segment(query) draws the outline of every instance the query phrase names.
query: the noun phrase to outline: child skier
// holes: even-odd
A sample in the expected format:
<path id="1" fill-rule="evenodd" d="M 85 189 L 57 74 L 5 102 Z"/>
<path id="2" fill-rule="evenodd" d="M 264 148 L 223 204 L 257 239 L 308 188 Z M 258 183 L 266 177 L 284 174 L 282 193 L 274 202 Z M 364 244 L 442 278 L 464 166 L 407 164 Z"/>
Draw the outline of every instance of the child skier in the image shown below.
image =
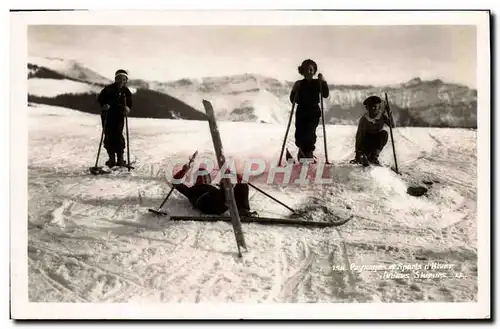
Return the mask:
<path id="1" fill-rule="evenodd" d="M 132 106 L 132 96 L 130 90 L 126 85 L 128 81 L 128 76 L 125 70 L 120 69 L 115 72 L 115 82 L 107 86 L 101 91 L 98 97 L 98 101 L 102 109 L 101 118 L 105 136 L 104 141 L 104 147 L 107 151 L 109 159 L 105 164 L 109 167 L 117 166 L 126 166 L 123 156 L 125 147 L 125 140 L 123 134 L 125 112 L 129 113 Z"/>
<path id="2" fill-rule="evenodd" d="M 290 101 L 297 104 L 295 120 L 295 143 L 298 148 L 298 159 L 305 158 L 314 158 L 315 143 L 317 138 L 316 131 L 321 115 L 321 110 L 319 105 L 320 99 L 320 90 L 322 98 L 327 98 L 329 94 L 328 84 L 324 80 L 322 74 L 318 74 L 318 79 L 313 79 L 318 69 L 317 65 L 312 59 L 305 59 L 298 68 L 299 74 L 303 75 L 304 79 L 296 81 L 290 95 Z"/>
<path id="3" fill-rule="evenodd" d="M 201 166 L 196 174 L 197 178 L 195 184 L 189 187 L 184 184 L 173 184 L 174 188 L 182 194 L 189 200 L 193 207 L 205 214 L 216 215 L 221 215 L 228 210 L 226 203 L 226 198 L 224 188 L 218 188 L 211 184 L 211 176 L 202 165 Z M 239 216 L 254 216 L 258 213 L 250 211 L 249 200 L 248 196 L 249 192 L 248 184 L 242 183 L 242 179 L 241 175 L 237 174 L 237 179 L 238 183 L 234 185 L 234 195 L 238 210 Z M 182 179 L 190 168 L 186 163 L 182 169 L 173 176 L 176 179 Z"/>
<path id="4" fill-rule="evenodd" d="M 363 103 L 367 111 L 360 119 L 359 122 L 356 135 L 355 150 L 355 159 L 350 161 L 353 163 L 359 163 L 367 166 L 371 163 L 377 165 L 381 165 L 378 159 L 381 152 L 385 146 L 388 140 L 388 133 L 383 129 L 384 125 L 391 126 L 391 120 L 381 108 L 382 100 L 377 96 L 369 96 Z M 392 128 L 394 128 L 394 124 L 392 121 Z"/>

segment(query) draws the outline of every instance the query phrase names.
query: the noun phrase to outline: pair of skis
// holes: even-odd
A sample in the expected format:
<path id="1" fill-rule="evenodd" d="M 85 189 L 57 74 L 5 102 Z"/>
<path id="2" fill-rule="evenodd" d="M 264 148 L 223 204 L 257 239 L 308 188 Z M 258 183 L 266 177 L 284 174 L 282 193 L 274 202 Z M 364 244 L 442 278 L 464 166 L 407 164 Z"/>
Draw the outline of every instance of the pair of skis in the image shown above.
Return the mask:
<path id="1" fill-rule="evenodd" d="M 231 222 L 232 224 L 238 250 L 238 256 L 242 258 L 241 247 L 247 249 L 241 224 L 242 222 L 249 223 L 272 224 L 280 224 L 308 226 L 325 227 L 329 227 L 342 225 L 349 221 L 352 217 L 334 222 L 318 222 L 293 219 L 285 219 L 262 217 L 250 217 L 240 216 L 238 211 L 231 180 L 228 178 L 222 178 L 221 183 L 225 193 L 230 216 L 173 216 L 169 218 L 172 220 L 202 221 L 224 221 Z M 212 105 L 209 101 L 203 100 L 203 105 L 206 111 L 208 119 L 211 134 L 215 150 L 219 168 L 223 168 L 226 163 L 221 139 L 217 125 Z M 173 186 L 169 193 L 158 209 L 150 209 L 147 211 L 160 215 L 166 215 L 162 208 L 173 191 Z M 190 159 L 190 164 L 196 155 L 196 151 Z"/>
<path id="2" fill-rule="evenodd" d="M 344 219 L 336 218 L 336 220 L 331 222 L 317 221 L 293 219 L 266 217 L 244 216 L 240 216 L 240 221 L 243 223 L 255 223 L 265 225 L 287 225 L 305 227 L 323 228 L 332 227 L 337 227 L 345 224 L 352 219 L 353 216 Z M 177 221 L 191 221 L 216 222 L 218 221 L 231 222 L 232 220 L 231 216 L 212 216 L 205 215 L 201 216 L 174 216 L 170 217 L 170 220 Z"/>
<path id="3" fill-rule="evenodd" d="M 230 220 L 232 224 L 238 250 L 238 256 L 242 258 L 241 247 L 247 249 L 241 225 L 240 217 L 237 209 L 237 205 L 235 200 L 232 182 L 229 178 L 221 178 L 221 185 L 224 190 L 227 204 L 230 214 Z M 210 130 L 215 150 L 219 168 L 223 168 L 225 163 L 225 157 L 223 152 L 223 148 L 212 105 L 209 101 L 203 100 L 203 105 L 205 109 L 207 116 Z M 162 211 L 162 208 L 168 198 L 174 189 L 173 187 L 158 210 L 150 209 L 147 211 L 160 215 L 165 215 L 166 213 Z"/>

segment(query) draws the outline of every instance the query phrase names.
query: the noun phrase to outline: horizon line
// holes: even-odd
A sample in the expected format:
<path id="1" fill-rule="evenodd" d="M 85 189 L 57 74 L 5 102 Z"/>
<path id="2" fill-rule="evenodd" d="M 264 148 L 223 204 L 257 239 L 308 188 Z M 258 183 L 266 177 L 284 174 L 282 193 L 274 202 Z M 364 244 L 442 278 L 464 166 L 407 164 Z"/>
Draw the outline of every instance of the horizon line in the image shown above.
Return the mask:
<path id="1" fill-rule="evenodd" d="M 295 80 L 281 79 L 259 73 L 245 72 L 235 73 L 223 75 L 212 75 L 197 77 L 191 77 L 187 76 L 170 80 L 162 80 L 142 78 L 141 77 L 135 78 L 130 78 L 129 81 L 140 80 L 147 82 L 154 82 L 166 84 L 186 80 L 201 80 L 213 78 L 219 78 L 241 76 L 249 75 L 250 76 L 260 76 L 266 78 L 288 83 L 294 83 L 294 81 L 305 79 L 303 77 Z M 439 80 L 446 84 L 452 84 L 466 87 L 472 90 L 478 90 L 465 83 L 452 81 L 437 76 L 433 78 L 423 79 L 418 76 L 416 76 L 404 81 L 382 84 L 370 84 L 348 83 L 328 83 L 328 85 L 341 86 L 353 86 L 377 88 L 390 87 L 397 85 L 402 85 L 418 78 L 422 83 L 435 81 Z M 33 55 L 27 55 L 27 64 L 34 64 L 29 62 L 30 58 L 40 58 L 67 61 L 73 61 L 81 65 L 86 69 L 91 71 L 106 79 L 112 81 L 114 80 L 90 68 L 80 60 L 76 58 Z"/>

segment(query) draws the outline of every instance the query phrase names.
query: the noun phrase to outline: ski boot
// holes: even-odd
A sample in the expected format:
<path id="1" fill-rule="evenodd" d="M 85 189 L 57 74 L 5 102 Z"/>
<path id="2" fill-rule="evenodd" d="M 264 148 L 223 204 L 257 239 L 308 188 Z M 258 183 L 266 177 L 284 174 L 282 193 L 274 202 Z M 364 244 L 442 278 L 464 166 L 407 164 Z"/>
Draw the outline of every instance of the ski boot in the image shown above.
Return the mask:
<path id="1" fill-rule="evenodd" d="M 258 217 L 258 213 L 256 211 L 252 211 L 245 209 L 239 209 L 238 212 L 240 216 L 245 217 Z"/>
<path id="2" fill-rule="evenodd" d="M 110 168 L 114 167 L 116 164 L 115 154 L 112 152 L 108 152 L 109 159 L 105 162 L 105 165 Z"/>
<path id="3" fill-rule="evenodd" d="M 302 158 L 305 158 L 304 154 L 299 148 L 297 155 L 297 159 L 300 164 Z"/>
<path id="4" fill-rule="evenodd" d="M 297 158 L 299 162 L 300 163 L 301 163 L 301 159 L 303 159 L 308 163 L 316 163 L 316 159 L 314 156 L 313 151 L 310 151 L 304 152 L 301 150 L 299 150 L 298 153 Z"/>
<path id="5" fill-rule="evenodd" d="M 317 158 L 315 156 L 313 151 L 308 151 L 310 152 L 306 152 L 305 155 L 309 162 L 309 163 L 316 164 L 317 162 Z"/>
<path id="6" fill-rule="evenodd" d="M 360 156 L 360 160 L 359 163 L 360 163 L 365 167 L 369 166 L 370 164 L 370 163 L 366 155 L 365 154 L 361 154 Z"/>
<path id="7" fill-rule="evenodd" d="M 366 155 L 361 152 L 356 152 L 355 159 L 351 160 L 350 163 L 353 164 L 360 164 L 364 166 L 365 167 L 369 166 L 370 163 Z"/>
<path id="8" fill-rule="evenodd" d="M 374 152 L 375 153 L 371 153 L 368 158 L 369 163 L 377 166 L 381 166 L 381 163 L 379 161 L 379 157 L 378 153 Z"/>
<path id="9" fill-rule="evenodd" d="M 127 164 L 124 159 L 123 157 L 123 153 L 117 153 L 117 160 L 116 165 L 122 167 L 126 167 L 127 165 Z"/>

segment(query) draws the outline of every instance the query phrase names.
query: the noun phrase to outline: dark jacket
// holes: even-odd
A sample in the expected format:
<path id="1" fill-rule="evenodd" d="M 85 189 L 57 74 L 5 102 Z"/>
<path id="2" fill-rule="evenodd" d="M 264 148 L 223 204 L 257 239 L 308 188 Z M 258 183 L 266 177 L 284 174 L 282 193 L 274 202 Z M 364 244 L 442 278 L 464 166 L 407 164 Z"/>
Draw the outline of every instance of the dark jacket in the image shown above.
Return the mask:
<path id="1" fill-rule="evenodd" d="M 219 215 L 228 210 L 228 206 L 226 204 L 226 198 L 224 189 L 207 183 L 202 183 L 198 180 L 193 186 L 189 187 L 184 184 L 173 184 L 174 188 L 188 198 L 193 207 L 206 214 L 214 214 Z M 242 183 L 242 178 L 240 174 L 236 175 L 238 181 L 233 190 L 235 199 L 238 209 L 249 210 L 248 185 Z M 176 179 L 181 179 L 186 174 L 189 168 L 186 164 L 182 169 L 173 176 Z"/>
<path id="2" fill-rule="evenodd" d="M 292 88 L 290 95 L 290 100 L 293 104 L 296 95 L 297 97 L 296 102 L 298 106 L 296 111 L 306 110 L 306 111 L 310 110 L 314 111 L 319 109 L 318 105 L 320 101 L 320 79 L 314 79 L 310 81 L 303 79 L 295 83 L 300 82 L 297 94 Z M 324 99 L 329 96 L 329 91 L 328 84 L 323 79 L 321 87 L 321 93 Z"/>
<path id="3" fill-rule="evenodd" d="M 366 137 L 370 138 L 369 135 L 373 135 L 377 134 L 382 131 L 385 125 L 389 126 L 391 125 L 390 120 L 386 113 L 383 113 L 379 118 L 371 119 L 373 118 L 368 119 L 367 114 L 362 116 L 359 121 L 356 136 L 356 150 L 360 150 L 362 142 Z M 394 125 L 391 126 L 394 128 Z"/>
<path id="4" fill-rule="evenodd" d="M 184 184 L 173 184 L 173 187 L 188 198 L 193 207 L 201 211 L 206 214 L 222 214 L 228 209 L 225 203 L 225 195 L 223 190 L 210 184 L 201 183 L 197 183 L 190 187 L 189 187 Z M 189 168 L 188 166 L 183 166 L 183 168 L 173 176 L 176 180 L 182 178 L 187 172 Z"/>
<path id="5" fill-rule="evenodd" d="M 123 114 L 124 109 L 124 105 L 127 105 L 131 110 L 132 106 L 132 94 L 128 87 L 125 86 L 119 89 L 117 83 L 113 83 L 103 88 L 99 95 L 97 99 L 101 107 L 106 104 L 110 105 L 110 109 L 108 111 L 108 115 L 113 116 Z"/>

